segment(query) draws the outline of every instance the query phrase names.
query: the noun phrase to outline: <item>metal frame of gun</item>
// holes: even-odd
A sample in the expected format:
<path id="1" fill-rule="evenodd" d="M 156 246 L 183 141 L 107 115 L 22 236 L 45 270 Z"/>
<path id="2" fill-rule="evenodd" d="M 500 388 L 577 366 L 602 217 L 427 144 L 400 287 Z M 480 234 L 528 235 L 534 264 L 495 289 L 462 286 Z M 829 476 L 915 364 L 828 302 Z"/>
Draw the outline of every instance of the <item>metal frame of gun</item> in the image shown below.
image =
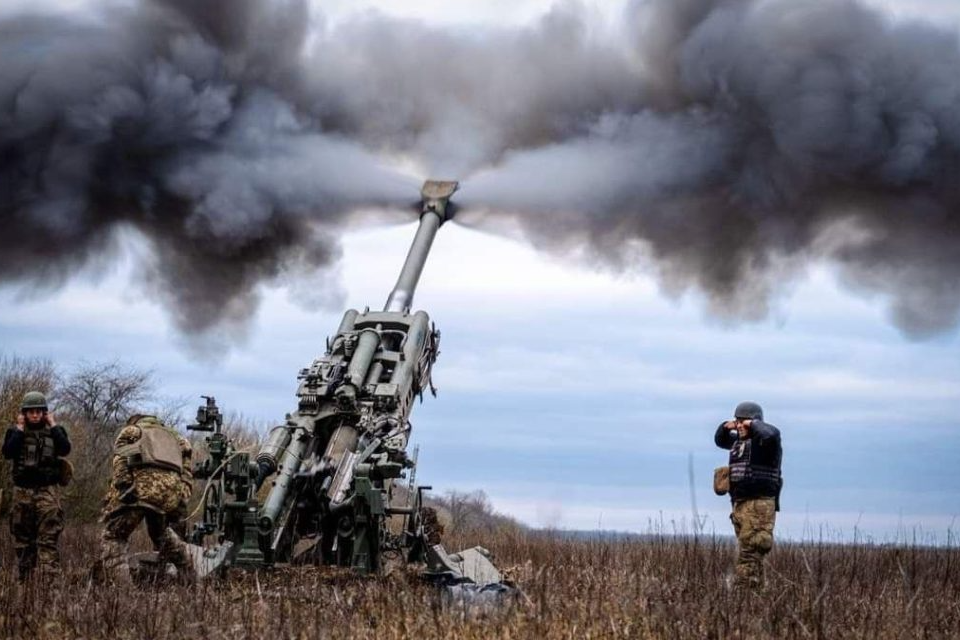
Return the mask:
<path id="1" fill-rule="evenodd" d="M 421 491 L 400 500 L 393 484 L 416 464 L 406 452 L 411 426 L 409 419 L 413 401 L 430 383 L 431 368 L 438 354 L 439 334 L 424 311 L 411 312 L 412 297 L 437 230 L 448 218 L 448 200 L 458 187 L 456 182 L 429 181 L 423 186 L 420 224 L 396 284 L 380 312 L 347 310 L 324 355 L 300 372 L 297 410 L 288 415 L 284 424 L 272 430 L 252 463 L 246 453 L 237 452 L 221 432 L 222 418 L 212 397 L 198 411 L 196 430 L 213 432 L 207 439 L 211 458 L 198 466 L 196 476 L 209 478 L 202 500 L 203 515 L 190 541 L 199 545 L 209 536 L 234 545 L 227 562 L 235 566 L 263 566 L 296 560 L 295 546 L 305 541 L 314 541 L 308 560 L 351 567 L 366 574 L 380 571 L 384 553 L 405 551 L 408 559 L 422 559 L 426 551 L 420 540 Z M 271 489 L 261 505 L 256 500 L 257 490 L 267 482 Z M 386 519 L 397 516 L 404 520 L 398 531 L 391 531 Z"/>
<path id="2" fill-rule="evenodd" d="M 500 576 L 482 547 L 448 555 L 436 539 L 425 531 L 423 494 L 429 487 L 415 486 L 416 449 L 411 457 L 406 450 L 412 426 L 409 420 L 413 402 L 426 389 L 434 392 L 430 374 L 439 352 L 439 334 L 424 311 L 411 312 L 413 296 L 436 232 L 449 217 L 449 199 L 459 187 L 456 181 L 428 181 L 423 185 L 420 222 L 399 277 L 381 312 L 348 310 L 322 356 L 299 372 L 298 408 L 270 433 L 252 463 L 247 453 L 237 451 L 221 432 L 222 417 L 212 397 L 198 410 L 196 431 L 213 431 L 207 440 L 211 458 L 197 467 L 196 476 L 208 478 L 202 499 L 203 518 L 195 526 L 191 542 L 199 546 L 212 535 L 219 544 L 218 562 L 237 567 L 262 567 L 284 562 L 311 562 L 348 567 L 365 574 L 379 573 L 389 558 L 428 564 L 427 577 L 447 586 L 500 584 Z M 257 492 L 269 482 L 269 492 L 261 505 L 256 499 Z M 395 483 L 409 473 L 405 496 Z"/>

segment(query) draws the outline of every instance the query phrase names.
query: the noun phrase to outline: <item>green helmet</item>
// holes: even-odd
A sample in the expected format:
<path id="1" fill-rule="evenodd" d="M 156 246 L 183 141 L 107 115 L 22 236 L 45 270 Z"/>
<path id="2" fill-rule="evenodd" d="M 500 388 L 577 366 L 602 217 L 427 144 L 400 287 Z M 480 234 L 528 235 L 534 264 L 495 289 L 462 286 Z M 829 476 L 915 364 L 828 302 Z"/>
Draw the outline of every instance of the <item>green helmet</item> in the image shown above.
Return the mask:
<path id="1" fill-rule="evenodd" d="M 28 409 L 39 409 L 48 410 L 48 405 L 47 400 L 44 394 L 38 391 L 30 391 L 24 395 L 21 404 L 21 411 L 25 411 Z"/>
<path id="2" fill-rule="evenodd" d="M 740 419 L 752 419 L 763 420 L 763 410 L 761 406 L 755 402 L 745 401 L 737 405 L 734 413 L 734 417 Z"/>

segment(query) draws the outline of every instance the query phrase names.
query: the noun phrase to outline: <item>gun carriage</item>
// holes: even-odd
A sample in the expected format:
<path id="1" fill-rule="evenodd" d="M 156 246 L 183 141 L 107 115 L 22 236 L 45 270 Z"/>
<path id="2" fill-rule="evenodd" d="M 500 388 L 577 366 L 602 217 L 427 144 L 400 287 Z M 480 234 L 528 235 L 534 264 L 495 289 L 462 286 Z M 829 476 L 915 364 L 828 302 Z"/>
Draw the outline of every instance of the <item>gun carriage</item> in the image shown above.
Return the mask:
<path id="1" fill-rule="evenodd" d="M 455 181 L 427 181 L 421 190 L 422 202 L 419 226 L 399 276 L 381 311 L 346 310 L 335 335 L 328 339 L 326 352 L 298 374 L 297 409 L 286 416 L 285 423 L 273 429 L 255 457 L 235 450 L 222 433 L 222 420 L 212 398 L 200 409 L 193 430 L 208 431 L 210 458 L 198 466 L 196 476 L 209 478 L 202 497 L 202 518 L 194 527 L 190 542 L 201 545 L 213 538 L 216 548 L 207 550 L 207 557 L 216 552 L 226 566 L 265 567 L 280 563 L 302 561 L 349 567 L 366 574 L 381 573 L 388 558 L 427 563 L 431 573 L 453 582 L 498 583 L 501 578 L 480 547 L 448 555 L 430 530 L 434 520 L 423 508 L 423 491 L 430 488 L 415 485 L 416 454 L 406 452 L 411 432 L 410 414 L 415 399 L 432 388 L 431 371 L 437 357 L 440 335 L 424 311 L 411 312 L 414 292 L 436 233 L 449 216 L 449 200 L 459 185 Z M 264 483 L 270 488 L 262 503 L 256 497 Z M 405 491 L 398 484 L 406 477 Z"/>

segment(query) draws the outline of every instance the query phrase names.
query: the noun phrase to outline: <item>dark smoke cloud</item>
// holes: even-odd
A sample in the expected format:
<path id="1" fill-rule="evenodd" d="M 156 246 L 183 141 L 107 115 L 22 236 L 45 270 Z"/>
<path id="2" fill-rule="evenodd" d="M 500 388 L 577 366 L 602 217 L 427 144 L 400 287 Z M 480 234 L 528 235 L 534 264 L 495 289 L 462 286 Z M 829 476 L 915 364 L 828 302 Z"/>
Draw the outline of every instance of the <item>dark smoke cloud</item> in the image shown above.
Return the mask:
<path id="1" fill-rule="evenodd" d="M 340 256 L 337 235 L 348 213 L 360 207 L 405 206 L 415 195 L 416 182 L 386 169 L 374 154 L 324 127 L 297 103 L 302 48 L 308 24 L 305 2 L 265 4 L 247 0 L 240 2 L 154 2 L 78 18 L 32 16 L 8 18 L 0 22 L 0 221 L 5 229 L 0 243 L 0 281 L 58 284 L 69 278 L 77 268 L 116 244 L 115 232 L 130 225 L 145 234 L 156 258 L 141 264 L 140 275 L 186 333 L 204 332 L 225 325 L 239 328 L 257 306 L 259 284 L 326 269 Z"/>
<path id="2" fill-rule="evenodd" d="M 960 195 L 955 187 L 960 147 L 960 50 L 956 34 L 918 24 L 896 23 L 856 2 L 840 0 L 635 0 L 617 32 L 577 3 L 561 3 L 536 23 L 522 28 L 438 28 L 369 12 L 332 25 L 301 1 L 164 0 L 78 19 L 21 16 L 0 21 L 0 218 L 9 232 L 0 241 L 0 281 L 58 282 L 110 247 L 113 229 L 131 225 L 144 233 L 156 250 L 144 276 L 188 333 L 244 320 L 255 307 L 260 282 L 298 282 L 298 273 L 328 274 L 338 255 L 337 235 L 355 208 L 404 205 L 417 185 L 381 164 L 387 159 L 443 176 L 464 178 L 460 220 L 498 230 L 511 218 L 537 247 L 580 255 L 618 270 L 654 265 L 668 291 L 702 290 L 715 312 L 736 318 L 763 318 L 770 299 L 814 259 L 831 260 L 851 287 L 888 296 L 896 324 L 912 335 L 925 336 L 954 327 L 960 313 Z M 297 294 L 319 290 L 299 279 Z"/>
<path id="3" fill-rule="evenodd" d="M 668 287 L 680 291 L 692 285 L 706 292 L 714 312 L 736 317 L 763 317 L 772 294 L 813 258 L 826 258 L 840 266 L 842 278 L 852 287 L 888 296 L 895 323 L 910 335 L 927 336 L 954 327 L 960 314 L 960 185 L 960 51 L 956 34 L 920 24 L 897 24 L 859 3 L 839 0 L 765 1 L 656 0 L 631 4 L 628 36 L 645 65 L 646 104 L 637 110 L 615 110 L 596 119 L 591 130 L 536 149 L 511 151 L 501 163 L 470 181 L 460 201 L 496 213 L 514 213 L 534 242 L 560 250 L 587 245 L 598 260 L 620 266 L 644 256 L 653 260 Z"/>
<path id="4" fill-rule="evenodd" d="M 598 18 L 575 3 L 561 3 L 532 26 L 506 29 L 468 27 L 439 29 L 414 21 L 391 19 L 375 13 L 364 14 L 320 33 L 310 52 L 309 92 L 315 99 L 311 106 L 328 126 L 370 144 L 416 157 L 430 172 L 465 177 L 478 168 L 499 161 L 510 150 L 537 147 L 586 133 L 595 119 L 609 112 L 631 112 L 645 107 L 645 88 L 639 80 L 633 53 L 599 24 Z"/>

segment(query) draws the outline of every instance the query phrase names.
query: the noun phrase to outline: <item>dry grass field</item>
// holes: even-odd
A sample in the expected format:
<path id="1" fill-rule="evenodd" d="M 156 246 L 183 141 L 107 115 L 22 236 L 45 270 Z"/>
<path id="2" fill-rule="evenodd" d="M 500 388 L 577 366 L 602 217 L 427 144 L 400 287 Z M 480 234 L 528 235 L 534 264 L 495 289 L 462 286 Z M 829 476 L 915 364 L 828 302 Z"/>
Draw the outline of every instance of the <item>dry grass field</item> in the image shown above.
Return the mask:
<path id="1" fill-rule="evenodd" d="M 5 567 L 0 582 L 0 638 L 188 638 L 199 639 L 376 638 L 386 640 L 405 638 L 679 638 L 947 638 L 960 636 L 960 548 L 842 546 L 825 544 L 779 545 L 771 557 L 768 586 L 762 593 L 739 593 L 724 586 L 734 550 L 727 539 L 657 539 L 595 542 L 513 531 L 487 536 L 482 542 L 496 553 L 499 564 L 509 568 L 526 595 L 494 612 L 465 611 L 462 607 L 446 606 L 433 588 L 402 574 L 372 580 L 306 567 L 234 575 L 230 581 L 211 581 L 195 586 L 164 585 L 123 589 L 92 584 L 87 575 L 97 547 L 97 529 L 69 529 L 64 537 L 65 575 L 62 584 L 18 586 L 13 576 L 9 535 L 3 531 L 2 548 Z M 447 540 L 449 549 L 480 541 L 467 538 Z"/>

